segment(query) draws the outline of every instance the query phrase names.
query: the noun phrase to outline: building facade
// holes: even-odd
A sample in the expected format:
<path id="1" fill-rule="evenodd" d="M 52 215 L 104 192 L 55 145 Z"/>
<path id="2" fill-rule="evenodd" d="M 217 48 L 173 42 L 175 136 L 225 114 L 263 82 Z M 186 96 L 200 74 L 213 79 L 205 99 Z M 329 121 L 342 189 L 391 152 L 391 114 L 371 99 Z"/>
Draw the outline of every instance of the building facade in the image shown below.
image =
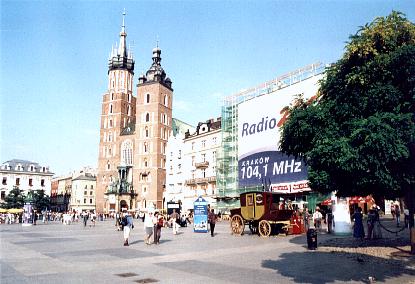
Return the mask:
<path id="1" fill-rule="evenodd" d="M 216 198 L 217 194 L 216 185 L 216 158 L 221 146 L 221 118 L 216 120 L 212 119 L 198 124 L 194 132 L 187 131 L 184 135 L 180 133 L 169 140 L 167 162 L 166 168 L 167 174 L 166 182 L 167 186 L 165 196 L 165 202 L 180 202 L 183 210 L 193 209 L 193 203 L 197 197 L 201 196 L 210 203 L 211 207 L 216 207 Z"/>
<path id="2" fill-rule="evenodd" d="M 5 196 L 15 187 L 17 187 L 27 195 L 28 191 L 39 190 L 44 190 L 45 194 L 49 196 L 51 195 L 51 179 L 53 175 L 48 166 L 44 166 L 37 163 L 25 160 L 14 159 L 3 163 L 0 168 L 0 177 L 1 181 L 0 196 L 1 201 L 4 201 Z"/>
<path id="3" fill-rule="evenodd" d="M 82 174 L 72 179 L 72 187 L 69 206 L 69 211 L 74 212 L 91 211 L 96 209 L 95 199 L 96 183 L 96 177 L 90 174 L 86 173 L 87 174 Z"/>
<path id="4" fill-rule="evenodd" d="M 165 188 L 165 154 L 167 141 L 172 132 L 172 104 L 173 94 L 172 83 L 161 66 L 161 50 L 157 47 L 153 50 L 152 63 L 148 71 L 139 78 L 137 86 L 137 96 L 133 95 L 134 61 L 132 52 L 126 46 L 125 16 L 122 23 L 119 46 L 112 50 L 109 60 L 108 79 L 108 91 L 103 95 L 101 121 L 97 181 L 96 203 L 98 212 L 118 211 L 122 208 L 130 209 L 145 208 L 150 206 L 162 207 L 163 192 Z"/>

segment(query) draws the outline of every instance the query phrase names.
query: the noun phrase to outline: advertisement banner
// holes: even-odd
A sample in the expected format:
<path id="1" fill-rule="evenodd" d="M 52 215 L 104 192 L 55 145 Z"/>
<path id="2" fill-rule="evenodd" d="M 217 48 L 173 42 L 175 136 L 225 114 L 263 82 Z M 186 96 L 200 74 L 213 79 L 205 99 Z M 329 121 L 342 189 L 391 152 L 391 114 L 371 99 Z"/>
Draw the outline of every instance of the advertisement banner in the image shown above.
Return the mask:
<path id="1" fill-rule="evenodd" d="M 194 232 L 203 233 L 207 233 L 208 231 L 208 225 L 207 227 L 208 221 L 208 204 L 206 200 L 201 197 L 198 197 L 194 202 Z"/>
<path id="2" fill-rule="evenodd" d="M 296 193 L 310 190 L 307 184 L 307 169 L 304 161 L 286 155 L 278 151 L 279 145 L 281 127 L 288 117 L 288 107 L 291 106 L 296 96 L 301 94 L 304 99 L 312 101 L 317 93 L 318 87 L 318 80 L 322 79 L 322 75 L 318 75 L 276 91 L 275 92 L 254 98 L 239 104 L 238 109 L 238 151 L 239 187 L 258 187 L 277 192 L 286 193 Z"/>

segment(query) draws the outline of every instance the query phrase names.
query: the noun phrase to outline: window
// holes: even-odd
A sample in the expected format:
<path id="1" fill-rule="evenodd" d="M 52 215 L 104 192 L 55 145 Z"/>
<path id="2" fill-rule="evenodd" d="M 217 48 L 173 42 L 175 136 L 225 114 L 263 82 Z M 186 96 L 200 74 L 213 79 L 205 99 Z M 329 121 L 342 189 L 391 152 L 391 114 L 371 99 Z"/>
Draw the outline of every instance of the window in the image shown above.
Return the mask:
<path id="1" fill-rule="evenodd" d="M 3 177 L 2 183 L 3 185 L 7 185 L 7 177 Z"/>
<path id="2" fill-rule="evenodd" d="M 145 128 L 145 137 L 149 137 L 149 130 L 147 126 Z"/>
<path id="3" fill-rule="evenodd" d="M 32 165 L 30 168 L 30 171 L 34 171 L 34 167 Z"/>
<path id="4" fill-rule="evenodd" d="M 131 103 L 131 94 L 128 94 L 128 102 Z"/>
<path id="5" fill-rule="evenodd" d="M 93 185 L 90 185 L 90 189 L 93 189 Z"/>
<path id="6" fill-rule="evenodd" d="M 86 204 L 86 198 L 84 198 L 84 204 Z"/>
<path id="7" fill-rule="evenodd" d="M 33 180 L 31 177 L 29 180 L 29 186 L 33 186 Z"/>
<path id="8" fill-rule="evenodd" d="M 144 151 L 146 154 L 148 150 L 148 146 L 147 142 L 144 142 Z"/>
<path id="9" fill-rule="evenodd" d="M 217 138 L 215 137 L 213 137 L 213 144 L 215 145 L 217 142 Z"/>
<path id="10" fill-rule="evenodd" d="M 93 195 L 93 191 L 90 191 L 90 195 L 92 196 Z"/>
<path id="11" fill-rule="evenodd" d="M 107 162 L 107 170 L 110 170 L 111 168 L 110 164 L 111 163 Z"/>
<path id="12" fill-rule="evenodd" d="M 205 148 L 206 146 L 206 140 L 202 140 L 202 148 Z"/>
<path id="13" fill-rule="evenodd" d="M 206 154 L 202 154 L 202 161 L 205 162 L 206 162 Z"/>
<path id="14" fill-rule="evenodd" d="M 216 151 L 213 151 L 212 155 L 212 159 L 214 163 L 216 160 Z"/>
<path id="15" fill-rule="evenodd" d="M 195 164 L 195 156 L 192 156 L 192 166 L 196 165 Z"/>
<path id="16" fill-rule="evenodd" d="M 109 121 L 109 127 L 112 128 L 113 126 L 113 122 L 111 118 Z"/>
<path id="17" fill-rule="evenodd" d="M 146 115 L 146 122 L 149 122 L 150 120 L 150 115 L 148 112 Z"/>
<path id="18" fill-rule="evenodd" d="M 148 167 L 148 163 L 147 159 L 144 159 L 144 167 Z"/>
<path id="19" fill-rule="evenodd" d="M 204 168 L 202 171 L 203 178 L 207 177 L 206 176 L 206 171 Z"/>
<path id="20" fill-rule="evenodd" d="M 93 203 L 93 199 L 91 197 L 90 202 L 91 205 Z"/>
<path id="21" fill-rule="evenodd" d="M 121 156 L 122 154 L 121 161 L 126 165 L 132 165 L 133 161 L 133 155 L 132 142 L 129 140 L 127 140 L 123 142 L 121 146 Z"/>
<path id="22" fill-rule="evenodd" d="M 17 186 L 20 185 L 20 178 L 16 178 L 16 183 L 15 183 Z"/>
<path id="23" fill-rule="evenodd" d="M 114 105 L 110 104 L 109 113 L 112 114 L 113 112 L 113 106 Z"/>
<path id="24" fill-rule="evenodd" d="M 85 185 L 85 189 L 87 189 L 87 187 L 89 186 Z M 85 193 L 86 195 L 86 190 Z"/>
<path id="25" fill-rule="evenodd" d="M 191 147 L 192 150 L 194 150 L 195 146 L 195 142 L 192 142 Z"/>
<path id="26" fill-rule="evenodd" d="M 183 151 L 179 150 L 178 155 L 178 159 L 181 159 L 181 156 L 182 152 Z"/>
<path id="27" fill-rule="evenodd" d="M 84 195 L 87 195 L 87 191 L 84 191 Z"/>
<path id="28" fill-rule="evenodd" d="M 168 106 L 168 97 L 166 94 L 164 97 L 164 104 L 167 108 Z"/>
<path id="29" fill-rule="evenodd" d="M 6 192 L 5 191 L 1 191 L 1 197 L 0 195 L 1 200 L 4 200 L 6 195 Z"/>
<path id="30" fill-rule="evenodd" d="M 147 104 L 150 103 L 150 94 L 147 94 L 146 97 L 146 102 Z"/>

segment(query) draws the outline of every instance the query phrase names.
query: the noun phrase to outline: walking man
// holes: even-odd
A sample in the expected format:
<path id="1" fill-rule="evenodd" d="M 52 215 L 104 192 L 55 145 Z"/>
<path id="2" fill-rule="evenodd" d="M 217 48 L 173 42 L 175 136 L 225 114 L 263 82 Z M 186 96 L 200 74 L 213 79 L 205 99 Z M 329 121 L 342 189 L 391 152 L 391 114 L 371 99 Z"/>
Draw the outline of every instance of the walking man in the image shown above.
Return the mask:
<path id="1" fill-rule="evenodd" d="M 127 212 L 126 212 L 123 218 L 124 220 L 123 219 L 124 224 L 125 224 L 123 229 L 124 239 L 124 246 L 129 246 L 128 240 L 130 235 L 131 230 L 134 228 L 133 221 L 133 219 L 131 215 Z"/>
<path id="2" fill-rule="evenodd" d="M 211 238 L 212 237 L 214 237 L 214 231 L 217 218 L 217 216 L 214 212 L 214 209 L 210 209 L 212 210 L 208 213 L 208 221 L 210 225 Z"/>
<path id="3" fill-rule="evenodd" d="M 151 244 L 151 240 L 150 239 L 153 234 L 153 225 L 154 227 L 153 220 L 153 213 L 154 212 L 150 211 L 145 215 L 144 224 L 145 236 L 144 240 L 147 245 L 149 245 Z"/>
<path id="4" fill-rule="evenodd" d="M 173 213 L 170 216 L 171 222 L 172 220 L 173 234 L 175 234 L 175 236 L 178 232 L 178 225 L 177 221 L 178 221 L 180 217 L 178 213 L 177 213 L 175 209 L 173 209 Z"/>

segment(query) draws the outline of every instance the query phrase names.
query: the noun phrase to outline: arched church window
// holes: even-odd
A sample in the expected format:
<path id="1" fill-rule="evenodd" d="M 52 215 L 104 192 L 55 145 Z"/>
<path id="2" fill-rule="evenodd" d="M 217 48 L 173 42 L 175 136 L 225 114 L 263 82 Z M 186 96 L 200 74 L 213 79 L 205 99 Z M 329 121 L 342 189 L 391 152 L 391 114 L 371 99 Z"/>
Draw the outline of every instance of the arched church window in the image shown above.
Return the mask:
<path id="1" fill-rule="evenodd" d="M 166 94 L 164 97 L 164 104 L 167 108 L 168 106 L 168 97 Z"/>
<path id="2" fill-rule="evenodd" d="M 121 156 L 122 154 L 121 160 L 123 164 L 128 165 L 132 165 L 133 163 L 133 149 L 132 142 L 129 140 L 127 140 L 123 142 L 121 146 Z"/>
<path id="3" fill-rule="evenodd" d="M 150 115 L 148 112 L 146 115 L 146 122 L 149 122 L 150 120 Z"/>
<path id="4" fill-rule="evenodd" d="M 150 103 L 150 94 L 147 94 L 146 97 L 146 103 Z"/>

